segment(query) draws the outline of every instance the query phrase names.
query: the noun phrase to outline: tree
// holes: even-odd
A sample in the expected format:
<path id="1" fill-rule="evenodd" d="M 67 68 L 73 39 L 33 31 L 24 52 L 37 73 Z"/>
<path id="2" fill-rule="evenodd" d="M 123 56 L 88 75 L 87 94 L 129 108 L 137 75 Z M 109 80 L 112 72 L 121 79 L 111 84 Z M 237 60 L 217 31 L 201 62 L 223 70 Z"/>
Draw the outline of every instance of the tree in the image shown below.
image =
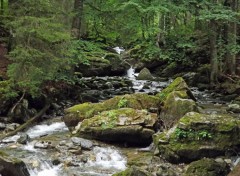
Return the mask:
<path id="1" fill-rule="evenodd" d="M 67 68 L 69 61 L 66 57 L 66 52 L 68 44 L 70 40 L 70 35 L 65 26 L 60 23 L 58 16 L 61 12 L 57 5 L 54 1 L 50 3 L 48 0 L 21 0 L 23 1 L 14 2 L 9 4 L 9 13 L 11 20 L 6 25 L 12 32 L 14 44 L 12 50 L 9 55 L 13 63 L 9 66 L 8 73 L 9 76 L 21 91 L 34 95 L 41 93 L 41 86 L 45 81 L 54 80 L 60 72 Z M 22 8 L 16 8 L 20 6 Z"/>
<path id="2" fill-rule="evenodd" d="M 84 0 L 74 0 L 74 15 L 72 25 L 72 36 L 77 39 L 80 39 L 81 37 L 81 31 L 83 20 L 83 6 Z"/>

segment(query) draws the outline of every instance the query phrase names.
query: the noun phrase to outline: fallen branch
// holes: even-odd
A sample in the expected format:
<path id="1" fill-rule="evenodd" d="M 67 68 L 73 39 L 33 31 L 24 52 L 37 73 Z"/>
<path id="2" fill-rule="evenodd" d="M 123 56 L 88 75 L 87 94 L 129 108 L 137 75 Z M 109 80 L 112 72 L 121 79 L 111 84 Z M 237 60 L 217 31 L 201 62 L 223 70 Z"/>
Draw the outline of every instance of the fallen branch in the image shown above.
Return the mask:
<path id="1" fill-rule="evenodd" d="M 48 103 L 43 107 L 44 108 L 40 111 L 33 117 L 23 124 L 18 127 L 17 129 L 6 134 L 0 135 L 0 140 L 2 140 L 7 137 L 9 137 L 15 135 L 19 132 L 25 129 L 31 125 L 35 122 L 49 109 L 50 105 L 50 103 Z"/>
<path id="2" fill-rule="evenodd" d="M 12 108 L 10 111 L 10 114 L 14 114 L 13 113 L 16 108 L 18 104 L 19 105 L 23 99 L 25 95 L 25 91 L 19 100 Z"/>

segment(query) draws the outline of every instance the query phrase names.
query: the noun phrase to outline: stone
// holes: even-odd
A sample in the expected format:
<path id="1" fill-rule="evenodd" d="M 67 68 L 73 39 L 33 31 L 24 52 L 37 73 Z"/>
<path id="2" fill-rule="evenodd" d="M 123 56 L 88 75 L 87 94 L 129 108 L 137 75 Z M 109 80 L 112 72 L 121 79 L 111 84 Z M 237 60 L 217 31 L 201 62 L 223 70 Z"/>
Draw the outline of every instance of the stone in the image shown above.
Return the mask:
<path id="1" fill-rule="evenodd" d="M 30 176 L 30 175 L 24 162 L 16 158 L 14 158 L 1 151 L 0 152 L 0 175 L 5 176 Z"/>
<path id="2" fill-rule="evenodd" d="M 30 139 L 29 135 L 25 133 L 24 133 L 20 135 L 20 138 L 16 141 L 21 144 L 26 144 Z"/>
<path id="3" fill-rule="evenodd" d="M 240 105 L 238 104 L 229 104 L 227 109 L 225 109 L 229 112 L 238 113 L 240 113 Z"/>
<path id="4" fill-rule="evenodd" d="M 137 110 L 130 108 L 122 108 L 114 110 L 105 111 L 91 118 L 83 120 L 80 127 L 79 132 L 75 135 L 90 139 L 96 139 L 108 142 L 124 143 L 125 142 L 130 144 L 149 145 L 152 141 L 152 136 L 155 132 L 154 131 L 154 125 L 158 119 L 156 114 L 147 112 L 146 110 Z"/>
<path id="5" fill-rule="evenodd" d="M 113 176 L 153 176 L 152 174 L 139 168 L 135 167 L 133 167 L 126 169 L 126 170 L 119 173 L 113 174 Z"/>
<path id="6" fill-rule="evenodd" d="M 153 77 L 151 73 L 147 68 L 143 68 L 139 73 L 139 74 L 136 79 L 139 80 L 153 80 Z"/>
<path id="7" fill-rule="evenodd" d="M 240 174 L 240 164 L 236 165 L 233 169 L 228 175 L 229 176 L 239 176 Z"/>
<path id="8" fill-rule="evenodd" d="M 75 145 L 78 145 L 82 147 L 80 148 L 87 150 L 91 150 L 93 146 L 93 142 L 89 140 L 77 137 L 72 137 L 71 140 Z"/>
<path id="9" fill-rule="evenodd" d="M 225 163 L 219 163 L 215 161 L 212 159 L 205 158 L 198 161 L 193 162 L 188 166 L 186 172 L 182 175 L 185 176 L 204 176 L 202 175 L 211 176 L 227 176 L 230 171 L 230 170 L 229 166 Z"/>
<path id="10" fill-rule="evenodd" d="M 177 124 L 166 132 L 158 133 L 153 136 L 155 145 L 158 147 L 159 153 L 165 159 L 172 163 L 178 163 L 195 161 L 205 157 L 215 157 L 225 155 L 226 152 L 234 150 L 234 148 L 240 145 L 240 121 L 238 118 L 227 115 L 212 114 L 208 115 L 195 112 L 189 112 L 179 120 Z"/>
<path id="11" fill-rule="evenodd" d="M 51 142 L 45 141 L 38 141 L 34 144 L 34 148 L 46 149 L 50 149 L 54 148 L 54 147 Z"/>
<path id="12" fill-rule="evenodd" d="M 140 93 L 136 94 L 128 94 L 120 96 L 116 96 L 113 98 L 104 101 L 99 103 L 85 103 L 77 105 L 74 106 L 65 110 L 65 115 L 63 119 L 66 125 L 69 129 L 71 131 L 75 130 L 74 127 L 78 125 L 78 123 L 84 120 L 92 117 L 95 115 L 104 111 L 121 108 L 121 107 L 125 107 L 137 109 L 142 109 L 159 108 L 160 104 L 160 101 L 158 97 L 153 96 L 145 94 L 141 94 Z"/>
<path id="13" fill-rule="evenodd" d="M 0 130 L 4 130 L 6 128 L 6 124 L 2 123 L 0 123 Z"/>

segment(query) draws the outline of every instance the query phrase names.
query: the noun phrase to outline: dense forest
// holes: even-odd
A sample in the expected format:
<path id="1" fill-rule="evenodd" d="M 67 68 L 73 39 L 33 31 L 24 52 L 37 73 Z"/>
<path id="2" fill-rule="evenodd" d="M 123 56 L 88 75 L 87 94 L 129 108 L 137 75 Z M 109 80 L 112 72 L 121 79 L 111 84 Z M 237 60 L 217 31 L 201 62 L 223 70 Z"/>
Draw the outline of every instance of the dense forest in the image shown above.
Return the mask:
<path id="1" fill-rule="evenodd" d="M 69 82 L 74 81 L 74 70 L 77 65 L 81 63 L 88 65 L 90 55 L 102 55 L 101 50 L 113 46 L 123 46 L 124 48 L 134 50 L 131 54 L 141 61 L 150 63 L 155 61 L 171 63 L 176 63 L 186 68 L 195 68 L 202 64 L 210 64 L 210 80 L 213 85 L 218 83 L 218 79 L 219 75 L 225 75 L 231 79 L 239 73 L 237 66 L 237 57 L 240 49 L 238 44 L 239 34 L 237 29 L 239 20 L 239 2 L 236 0 L 214 1 L 194 1 L 137 0 L 127 1 L 121 0 L 102 1 L 98 0 L 52 1 L 44 0 L 40 2 L 38 1 L 25 0 L 21 1 L 1 0 L 1 46 L 8 48 L 8 57 L 11 61 L 7 73 L 8 77 L 14 85 L 20 91 L 26 91 L 31 94 L 39 93 L 39 89 L 47 81 L 53 81 L 64 80 Z"/>
<path id="2" fill-rule="evenodd" d="M 130 145 L 145 147 L 153 142 L 154 155 L 159 157 L 156 161 L 152 158 L 153 164 L 139 163 L 139 158 L 134 158 L 134 162 L 128 158 L 135 166 L 146 166 L 139 168 L 132 168 L 121 174 L 152 176 L 160 175 L 166 171 L 168 175 L 179 176 L 177 175 L 192 176 L 197 169 L 185 169 L 185 164 L 176 166 L 171 164 L 190 163 L 204 160 L 193 167 L 209 168 L 206 172 L 198 171 L 203 175 L 208 175 L 210 170 L 214 170 L 215 175 L 227 175 L 230 171 L 230 166 L 233 159 L 227 164 L 216 165 L 215 160 L 201 159 L 207 157 L 215 159 L 220 156 L 227 156 L 224 161 L 234 155 L 239 155 L 240 137 L 239 117 L 240 105 L 240 1 L 236 0 L 0 0 L 0 131 L 6 123 L 20 123 L 14 130 L 0 132 L 0 142 L 7 137 L 15 135 L 20 131 L 26 130 L 34 124 L 39 123 L 54 116 L 61 116 L 72 137 L 70 142 L 76 147 L 64 145 L 68 147 L 59 149 L 57 162 L 62 163 L 67 168 L 73 167 L 75 163 L 66 163 L 62 150 L 79 156 L 82 150 L 92 151 L 94 144 L 84 139 L 95 139 L 104 142 L 116 143 L 123 147 Z M 137 89 L 134 83 L 137 79 L 146 81 L 141 89 Z M 134 75 L 126 76 L 128 69 L 140 72 L 139 76 Z M 161 170 L 158 164 L 166 161 L 171 163 Z M 45 150 L 51 148 L 53 143 L 46 142 Z M 27 171 L 21 170 L 21 175 L 25 176 L 34 168 Z M 148 161 L 150 155 L 143 154 L 143 160 Z M 7 169 L 2 176 L 11 174 L 11 169 Z M 121 169 L 108 172 L 115 173 L 125 169 Z M 67 173 L 76 174 L 70 168 Z M 141 72 L 147 74 L 140 79 Z M 40 143 L 40 148 L 45 145 L 44 141 Z M 26 140 L 21 144 L 26 145 L 29 135 Z M 81 142 L 77 137 L 84 137 Z M 4 172 L 0 168 L 0 175 Z M 0 155 L 0 167 L 2 162 Z M 197 89 L 198 93 L 193 91 Z M 70 136 L 65 134 L 66 138 Z"/>

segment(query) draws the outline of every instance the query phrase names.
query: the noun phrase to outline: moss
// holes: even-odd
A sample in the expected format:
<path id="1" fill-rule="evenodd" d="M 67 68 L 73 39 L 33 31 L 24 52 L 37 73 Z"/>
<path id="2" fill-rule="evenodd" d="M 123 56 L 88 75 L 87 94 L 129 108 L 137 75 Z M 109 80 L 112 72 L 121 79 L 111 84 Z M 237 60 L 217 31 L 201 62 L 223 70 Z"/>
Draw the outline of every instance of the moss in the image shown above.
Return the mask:
<path id="1" fill-rule="evenodd" d="M 179 77 L 175 79 L 168 87 L 164 89 L 159 93 L 156 95 L 159 99 L 160 97 L 161 102 L 164 102 L 170 93 L 174 91 L 179 91 L 183 90 L 187 88 L 187 84 L 186 83 L 182 77 Z"/>
<path id="2" fill-rule="evenodd" d="M 141 109 L 158 108 L 160 103 L 159 99 L 157 97 L 148 95 L 146 94 L 130 94 L 132 95 L 126 94 L 128 95 L 118 96 L 115 97 L 100 103 L 85 103 L 77 105 L 74 106 L 65 110 L 64 122 L 65 122 L 68 127 L 76 126 L 79 122 L 87 118 L 90 118 L 97 114 L 102 112 L 105 111 L 122 108 L 122 107 L 123 106 L 119 107 L 119 102 L 123 100 L 128 103 L 124 104 L 124 107 L 127 107 L 135 109 Z"/>
<path id="3" fill-rule="evenodd" d="M 119 173 L 113 174 L 113 176 L 151 176 L 153 175 L 149 173 L 136 167 L 132 167 L 127 169 L 126 170 Z"/>

